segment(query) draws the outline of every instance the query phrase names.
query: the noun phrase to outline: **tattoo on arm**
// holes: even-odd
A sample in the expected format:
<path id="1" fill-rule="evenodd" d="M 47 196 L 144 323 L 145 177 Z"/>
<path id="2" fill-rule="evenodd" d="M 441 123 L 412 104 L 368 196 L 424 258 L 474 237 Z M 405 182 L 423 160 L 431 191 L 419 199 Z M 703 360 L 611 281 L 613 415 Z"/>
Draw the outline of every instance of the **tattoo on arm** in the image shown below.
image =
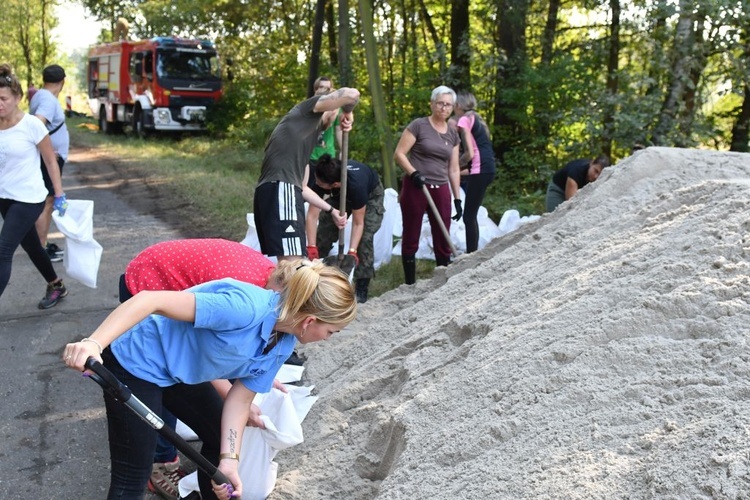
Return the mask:
<path id="1" fill-rule="evenodd" d="M 236 453 L 237 435 L 237 431 L 234 429 L 229 429 L 229 438 L 228 436 L 229 444 L 229 453 Z"/>

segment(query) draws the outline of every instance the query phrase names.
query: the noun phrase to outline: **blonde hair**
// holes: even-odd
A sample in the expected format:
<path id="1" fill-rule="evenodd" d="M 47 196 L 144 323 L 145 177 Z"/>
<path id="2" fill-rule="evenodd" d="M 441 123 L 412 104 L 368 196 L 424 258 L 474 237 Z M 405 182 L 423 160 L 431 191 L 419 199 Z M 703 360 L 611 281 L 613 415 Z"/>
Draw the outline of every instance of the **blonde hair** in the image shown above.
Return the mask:
<path id="1" fill-rule="evenodd" d="M 296 266 L 287 266 L 292 270 L 281 293 L 278 321 L 298 325 L 306 316 L 313 316 L 323 323 L 338 325 L 348 324 L 356 318 L 357 304 L 353 287 L 346 274 L 336 267 L 327 265 L 319 261 L 300 260 L 291 262 Z M 289 268 L 282 271 L 289 272 Z"/>
<path id="2" fill-rule="evenodd" d="M 282 290 L 288 283 L 296 268 L 302 263 L 302 259 L 296 260 L 285 260 L 279 261 L 277 265 L 268 278 L 268 282 L 266 288 L 277 290 Z"/>

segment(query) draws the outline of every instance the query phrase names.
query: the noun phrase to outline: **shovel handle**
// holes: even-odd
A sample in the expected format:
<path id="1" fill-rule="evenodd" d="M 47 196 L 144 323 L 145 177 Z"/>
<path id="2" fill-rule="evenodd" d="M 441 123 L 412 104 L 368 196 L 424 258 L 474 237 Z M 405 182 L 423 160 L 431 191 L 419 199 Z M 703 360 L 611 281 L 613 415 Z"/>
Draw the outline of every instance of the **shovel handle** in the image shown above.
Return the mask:
<path id="1" fill-rule="evenodd" d="M 347 183 L 348 171 L 348 155 L 349 131 L 342 131 L 341 161 L 340 188 L 340 204 L 339 211 L 342 215 L 346 210 Z M 345 227 L 339 230 L 339 237 L 338 246 L 339 254 L 343 256 L 345 244 Z"/>
<path id="2" fill-rule="evenodd" d="M 110 371 L 95 358 L 89 357 L 85 363 L 85 367 L 93 373 L 88 377 L 95 381 L 102 389 L 116 400 L 126 406 L 140 417 L 150 426 L 173 444 L 192 461 L 217 484 L 228 484 L 231 492 L 232 484 L 227 477 L 180 436 L 170 426 L 165 426 L 163 420 L 133 395 L 130 389 L 124 384 Z"/>
<path id="3" fill-rule="evenodd" d="M 439 227 L 443 236 L 447 242 L 454 257 L 458 257 L 458 252 L 444 223 L 436 206 L 434 201 L 431 196 L 427 187 L 423 185 L 422 188 L 425 197 L 432 212 L 434 217 L 437 221 Z"/>

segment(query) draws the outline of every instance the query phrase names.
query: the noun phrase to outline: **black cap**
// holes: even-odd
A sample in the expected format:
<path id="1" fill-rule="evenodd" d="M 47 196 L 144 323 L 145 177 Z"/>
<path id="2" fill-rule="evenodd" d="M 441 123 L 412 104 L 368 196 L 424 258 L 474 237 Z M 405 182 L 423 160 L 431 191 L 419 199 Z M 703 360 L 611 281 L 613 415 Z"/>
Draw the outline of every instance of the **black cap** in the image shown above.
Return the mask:
<path id="1" fill-rule="evenodd" d="M 61 66 L 57 65 L 52 65 L 45 67 L 42 74 L 44 83 L 56 83 L 60 82 L 66 78 L 66 75 L 64 70 Z"/>

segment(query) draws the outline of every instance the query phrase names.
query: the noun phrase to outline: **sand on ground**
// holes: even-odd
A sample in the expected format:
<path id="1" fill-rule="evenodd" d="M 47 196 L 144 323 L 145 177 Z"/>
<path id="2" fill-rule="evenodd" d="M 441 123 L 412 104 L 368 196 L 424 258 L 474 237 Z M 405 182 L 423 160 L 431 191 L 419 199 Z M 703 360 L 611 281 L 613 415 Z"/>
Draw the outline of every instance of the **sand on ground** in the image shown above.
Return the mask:
<path id="1" fill-rule="evenodd" d="M 749 498 L 750 492 L 750 356 L 746 343 L 750 320 L 750 154 L 664 148 L 648 148 L 618 163 L 554 212 L 437 271 L 432 279 L 401 287 L 363 305 L 358 320 L 328 341 L 304 346 L 307 382 L 316 386 L 320 396 L 304 423 L 305 443 L 279 453 L 279 478 L 272 499 L 312 499 L 679 498 Z"/>

